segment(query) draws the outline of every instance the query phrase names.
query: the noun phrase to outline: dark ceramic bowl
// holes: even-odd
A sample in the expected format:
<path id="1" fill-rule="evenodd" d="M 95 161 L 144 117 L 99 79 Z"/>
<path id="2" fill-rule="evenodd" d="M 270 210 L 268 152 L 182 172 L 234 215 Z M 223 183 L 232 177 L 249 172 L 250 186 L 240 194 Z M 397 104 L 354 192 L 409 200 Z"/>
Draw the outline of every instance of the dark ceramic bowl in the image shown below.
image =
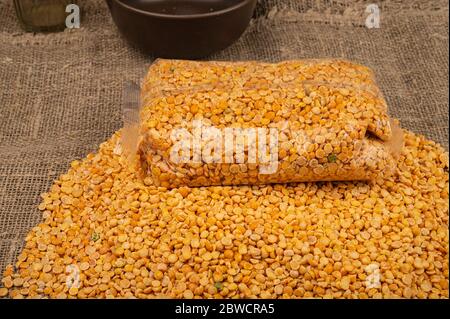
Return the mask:
<path id="1" fill-rule="evenodd" d="M 252 16 L 257 0 L 106 0 L 113 19 L 119 30 L 128 41 L 155 57 L 192 59 L 203 57 L 225 48 L 238 39 L 247 27 Z"/>

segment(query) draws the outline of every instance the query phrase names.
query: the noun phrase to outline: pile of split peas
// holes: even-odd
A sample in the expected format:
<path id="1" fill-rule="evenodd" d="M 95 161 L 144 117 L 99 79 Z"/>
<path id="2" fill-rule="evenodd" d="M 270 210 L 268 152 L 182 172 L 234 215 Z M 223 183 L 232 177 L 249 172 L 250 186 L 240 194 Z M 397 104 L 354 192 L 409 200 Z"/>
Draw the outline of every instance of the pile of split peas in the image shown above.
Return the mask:
<path id="1" fill-rule="evenodd" d="M 266 186 L 221 186 L 194 188 L 182 187 L 169 190 L 155 186 L 150 178 L 140 179 L 138 173 L 123 156 L 118 132 L 101 145 L 99 151 L 71 164 L 69 171 L 54 182 L 48 193 L 43 194 L 39 208 L 43 214 L 43 221 L 28 234 L 24 248 L 15 265 L 8 266 L 3 275 L 0 296 L 15 298 L 153 298 L 157 297 L 202 298 L 448 298 L 448 261 L 449 241 L 448 218 L 448 154 L 437 144 L 413 133 L 405 132 L 405 146 L 398 162 L 398 174 L 369 183 L 353 182 L 336 182 L 281 184 Z"/>

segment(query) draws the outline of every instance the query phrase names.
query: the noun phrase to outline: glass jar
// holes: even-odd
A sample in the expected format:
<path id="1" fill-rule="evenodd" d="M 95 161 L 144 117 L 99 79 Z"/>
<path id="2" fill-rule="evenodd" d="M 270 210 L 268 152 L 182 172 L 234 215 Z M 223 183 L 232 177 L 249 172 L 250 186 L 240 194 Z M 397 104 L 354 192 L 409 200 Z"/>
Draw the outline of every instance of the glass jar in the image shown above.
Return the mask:
<path id="1" fill-rule="evenodd" d="M 66 6 L 72 3 L 76 3 L 76 1 L 70 0 L 14 0 L 15 7 L 17 16 L 24 30 L 30 32 L 45 32 L 62 31 L 65 27 L 65 21 L 68 14 L 66 11 Z"/>

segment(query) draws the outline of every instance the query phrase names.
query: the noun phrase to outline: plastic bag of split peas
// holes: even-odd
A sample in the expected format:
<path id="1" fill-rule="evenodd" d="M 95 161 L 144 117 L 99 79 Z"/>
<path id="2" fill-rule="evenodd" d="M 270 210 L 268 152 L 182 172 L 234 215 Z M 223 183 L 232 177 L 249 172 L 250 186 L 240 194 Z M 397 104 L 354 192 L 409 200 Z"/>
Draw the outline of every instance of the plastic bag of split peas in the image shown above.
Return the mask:
<path id="1" fill-rule="evenodd" d="M 388 117 L 386 103 L 374 80 L 373 72 L 366 67 L 346 61 L 336 60 L 308 60 L 288 61 L 275 64 L 255 62 L 201 62 L 159 59 L 151 66 L 141 88 L 141 94 L 138 138 L 136 143 L 139 164 L 145 176 L 151 178 L 156 185 L 165 187 L 255 184 L 320 181 L 373 180 L 393 174 L 396 168 L 396 153 L 401 148 L 402 132 Z"/>

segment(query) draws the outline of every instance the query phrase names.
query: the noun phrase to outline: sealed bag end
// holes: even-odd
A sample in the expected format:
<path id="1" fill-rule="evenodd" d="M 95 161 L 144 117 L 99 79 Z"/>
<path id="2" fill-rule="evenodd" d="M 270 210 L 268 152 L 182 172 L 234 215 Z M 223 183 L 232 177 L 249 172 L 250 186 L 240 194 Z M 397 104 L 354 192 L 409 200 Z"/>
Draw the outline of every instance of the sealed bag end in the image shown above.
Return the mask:
<path id="1" fill-rule="evenodd" d="M 134 165 L 138 164 L 138 159 L 137 157 L 139 141 L 140 135 L 139 137 L 140 120 L 139 116 L 140 104 L 140 98 L 141 90 L 139 85 L 131 80 L 124 83 L 122 94 L 122 109 L 123 127 L 121 131 L 120 143 L 122 156 L 127 160 L 130 165 Z"/>
<path id="2" fill-rule="evenodd" d="M 392 138 L 389 140 L 385 142 L 385 144 L 388 148 L 390 152 L 395 159 L 398 159 L 402 152 L 404 145 L 404 132 L 402 128 L 400 126 L 398 119 L 392 119 L 390 122 L 392 133 Z"/>

